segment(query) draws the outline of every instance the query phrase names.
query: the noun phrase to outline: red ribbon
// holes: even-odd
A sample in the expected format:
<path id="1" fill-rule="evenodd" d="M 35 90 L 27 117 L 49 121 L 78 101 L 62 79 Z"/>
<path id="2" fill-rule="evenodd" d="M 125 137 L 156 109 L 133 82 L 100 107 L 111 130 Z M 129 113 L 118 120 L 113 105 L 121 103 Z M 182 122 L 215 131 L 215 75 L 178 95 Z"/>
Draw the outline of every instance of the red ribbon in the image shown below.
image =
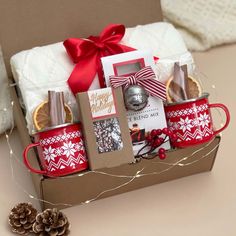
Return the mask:
<path id="1" fill-rule="evenodd" d="M 133 75 L 127 76 L 111 76 L 109 77 L 110 81 L 112 87 L 116 88 L 122 86 L 125 88 L 129 87 L 130 85 L 134 85 L 136 84 L 141 86 L 144 87 L 147 92 L 151 95 L 159 98 L 163 100 L 166 100 L 166 86 L 161 82 L 155 79 L 156 78 L 155 74 L 150 66 L 148 66 L 141 69 L 141 70 L 137 72 Z"/>
<path id="2" fill-rule="evenodd" d="M 78 38 L 70 38 L 64 41 L 64 45 L 68 54 L 76 65 L 73 70 L 67 82 L 71 89 L 74 94 L 81 92 L 87 91 L 92 83 L 97 72 L 99 79 L 100 87 L 104 89 L 105 85 L 103 75 L 101 61 L 101 57 L 136 50 L 132 48 L 124 45 L 119 44 L 125 33 L 125 26 L 118 24 L 110 24 L 103 30 L 99 36 L 91 36 L 86 39 Z"/>

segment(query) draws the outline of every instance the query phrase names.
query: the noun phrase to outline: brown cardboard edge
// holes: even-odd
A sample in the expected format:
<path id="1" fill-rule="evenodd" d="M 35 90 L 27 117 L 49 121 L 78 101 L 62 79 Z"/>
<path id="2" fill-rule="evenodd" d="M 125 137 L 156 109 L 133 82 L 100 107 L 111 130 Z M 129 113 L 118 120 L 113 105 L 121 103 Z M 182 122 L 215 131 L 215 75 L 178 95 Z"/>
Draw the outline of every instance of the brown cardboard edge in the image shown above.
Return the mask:
<path id="1" fill-rule="evenodd" d="M 160 175 L 147 176 L 140 178 L 136 178 L 135 181 L 119 189 L 116 189 L 106 193 L 95 200 L 97 200 L 113 196 L 119 194 L 121 194 L 138 189 L 162 183 L 200 173 L 210 171 L 214 163 L 218 148 L 213 149 L 217 144 L 219 147 L 220 139 L 221 138 L 217 137 L 209 142 L 209 146 L 200 145 L 183 149 L 179 149 L 168 152 L 166 162 L 172 162 L 178 160 L 186 155 L 190 155 L 195 150 L 200 150 L 198 154 L 192 158 L 196 158 L 200 160 L 196 163 L 182 167 L 180 166 L 176 166 L 170 171 L 168 171 Z M 99 192 L 107 189 L 108 187 L 113 188 L 121 183 L 122 179 L 120 178 L 115 178 L 102 175 L 98 175 L 92 176 L 96 173 L 92 173 L 88 175 L 80 176 L 76 174 L 71 176 L 67 176 L 63 178 L 51 179 L 44 179 L 42 188 L 45 189 L 46 194 L 44 196 L 46 201 L 57 203 L 71 204 L 72 206 L 80 204 L 87 200 L 92 199 Z M 135 164 L 130 168 L 128 163 L 121 166 L 112 168 L 106 168 L 98 170 L 98 171 L 110 173 L 116 175 L 133 175 L 144 166 L 147 167 L 146 172 L 159 171 L 162 167 L 159 165 L 153 166 L 152 160 L 143 160 L 143 162 Z M 68 206 L 58 204 L 57 208 L 62 209 Z M 49 203 L 45 202 L 44 208 L 52 207 Z M 63 186 L 66 186 L 67 190 L 66 193 L 62 192 Z M 207 155 L 206 157 L 202 159 L 202 155 Z M 203 147 L 207 148 L 202 150 L 200 149 Z M 160 161 L 157 157 L 155 161 Z M 93 188 L 90 187 L 92 183 Z M 79 189 L 83 190 L 81 193 Z"/>
<path id="2" fill-rule="evenodd" d="M 219 140 L 219 144 L 216 149 L 216 155 L 214 157 L 211 167 L 209 171 L 212 171 L 213 168 L 216 160 L 216 158 L 219 148 L 221 140 L 221 136 L 219 135 L 217 135 L 216 138 L 217 139 Z"/>
<path id="3" fill-rule="evenodd" d="M 31 140 L 26 127 L 26 122 L 17 96 L 16 91 L 14 87 L 11 87 L 10 92 L 11 97 L 14 103 L 13 108 L 14 121 L 17 127 L 21 142 L 22 146 L 25 147 L 31 143 Z M 43 180 L 43 176 L 36 174 L 31 173 L 31 177 L 33 181 L 36 192 L 37 195 L 41 198 L 43 198 L 43 191 L 41 181 Z M 30 162 L 34 168 L 39 169 L 40 169 L 35 151 L 30 151 L 29 156 Z M 41 202 L 42 209 L 44 207 Z"/>

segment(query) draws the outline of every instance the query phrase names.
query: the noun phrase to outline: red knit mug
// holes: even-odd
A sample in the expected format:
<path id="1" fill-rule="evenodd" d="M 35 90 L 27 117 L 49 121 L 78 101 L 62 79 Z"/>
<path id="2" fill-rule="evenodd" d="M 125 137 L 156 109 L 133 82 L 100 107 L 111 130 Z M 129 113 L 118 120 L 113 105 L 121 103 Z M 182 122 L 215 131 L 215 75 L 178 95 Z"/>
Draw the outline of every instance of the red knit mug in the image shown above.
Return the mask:
<path id="1" fill-rule="evenodd" d="M 209 104 L 208 98 L 210 94 L 204 93 L 201 97 L 194 99 L 184 101 L 180 103 L 173 103 L 165 105 L 165 110 L 167 121 L 168 127 L 177 135 L 177 139 L 175 143 L 175 147 L 184 147 L 203 143 L 209 141 L 228 126 L 230 119 L 230 114 L 228 108 L 224 105 L 219 103 L 213 104 Z M 225 123 L 221 129 L 215 130 L 213 127 L 213 123 L 210 108 L 218 108 L 222 109 L 225 113 L 226 117 Z"/>
<path id="2" fill-rule="evenodd" d="M 47 129 L 41 131 L 34 134 L 35 143 L 29 144 L 25 149 L 23 153 L 24 160 L 25 166 L 33 172 L 51 177 L 55 177 L 62 176 L 70 174 L 84 170 L 88 168 L 88 163 L 84 146 L 81 133 L 81 126 L 78 122 L 77 124 L 65 124 Z M 37 147 L 39 157 L 41 165 L 43 170 L 37 170 L 31 166 L 28 160 L 28 154 L 29 150 L 34 147 Z"/>

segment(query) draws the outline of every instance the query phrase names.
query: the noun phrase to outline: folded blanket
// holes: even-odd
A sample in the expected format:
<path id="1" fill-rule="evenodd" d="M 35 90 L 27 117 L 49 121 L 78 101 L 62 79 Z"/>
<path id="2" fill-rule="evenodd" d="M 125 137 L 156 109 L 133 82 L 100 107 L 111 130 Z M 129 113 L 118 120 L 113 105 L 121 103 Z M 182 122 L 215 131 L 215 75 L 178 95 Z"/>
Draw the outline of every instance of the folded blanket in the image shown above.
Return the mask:
<path id="1" fill-rule="evenodd" d="M 186 53 L 187 49 L 183 40 L 181 36 L 172 24 L 167 23 L 163 22 L 155 23 L 144 25 L 139 25 L 135 27 L 131 28 L 127 28 L 125 35 L 121 43 L 132 47 L 138 49 L 151 49 L 153 55 L 162 58 L 170 57 L 174 55 L 180 55 Z"/>
<path id="2" fill-rule="evenodd" d="M 183 37 L 187 46 L 191 50 L 205 50 L 218 45 L 228 43 L 236 42 L 236 1 L 222 0 L 219 1 L 215 0 L 199 0 L 195 1 L 191 0 L 162 0 L 161 2 L 164 18 L 169 22 L 175 25 Z"/>
<path id="3" fill-rule="evenodd" d="M 27 124 L 30 134 L 34 131 L 32 116 L 33 112 L 38 105 L 47 98 L 47 90 L 63 91 L 65 95 L 65 101 L 72 109 L 76 121 L 78 118 L 76 101 L 67 84 L 67 80 L 71 73 L 74 67 L 74 65 L 68 56 L 62 43 L 62 42 L 54 44 L 35 48 L 18 53 L 11 58 L 11 64 L 13 75 L 20 89 L 25 106 Z M 151 49 L 154 55 L 160 58 L 157 67 L 166 67 L 161 64 L 163 59 L 165 63 L 166 57 L 169 61 L 168 68 L 163 78 L 159 70 L 159 76 L 161 80 L 165 80 L 170 72 L 175 61 L 177 61 L 182 57 L 182 63 L 192 63 L 192 57 L 187 50 L 183 41 L 180 35 L 170 23 L 155 23 L 126 29 L 126 33 L 121 43 L 125 44 L 137 49 Z M 95 89 L 99 87 L 97 75 L 89 89 Z M 174 57 L 174 61 L 170 60 Z"/>

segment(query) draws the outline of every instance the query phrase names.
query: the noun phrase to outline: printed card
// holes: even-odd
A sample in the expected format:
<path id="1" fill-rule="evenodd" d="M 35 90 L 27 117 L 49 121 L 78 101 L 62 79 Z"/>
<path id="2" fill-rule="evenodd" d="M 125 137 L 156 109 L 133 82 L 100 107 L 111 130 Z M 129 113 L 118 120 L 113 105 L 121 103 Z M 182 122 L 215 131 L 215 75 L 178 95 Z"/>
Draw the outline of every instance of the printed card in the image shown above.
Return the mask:
<path id="1" fill-rule="evenodd" d="M 88 91 L 88 94 L 90 106 L 92 117 L 93 119 L 98 118 L 105 117 L 111 115 L 116 114 L 115 102 L 114 101 L 113 93 L 111 88 L 106 88 L 104 89 L 92 90 Z"/>

